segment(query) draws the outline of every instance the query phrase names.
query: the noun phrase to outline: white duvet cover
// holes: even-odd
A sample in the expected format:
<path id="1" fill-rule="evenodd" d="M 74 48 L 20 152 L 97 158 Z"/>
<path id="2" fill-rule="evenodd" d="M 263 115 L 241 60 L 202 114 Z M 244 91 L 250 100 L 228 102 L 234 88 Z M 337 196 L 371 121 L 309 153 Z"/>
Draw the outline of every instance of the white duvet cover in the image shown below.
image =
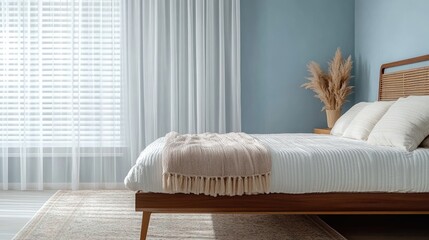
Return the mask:
<path id="1" fill-rule="evenodd" d="M 329 135 L 303 134 L 266 134 L 262 135 L 252 135 L 263 143 L 270 149 L 272 156 L 272 176 L 270 193 L 305 193 L 328 192 L 429 192 L 429 149 L 418 149 L 412 152 L 403 151 L 397 148 L 368 145 L 365 141 L 347 139 Z M 160 138 L 148 146 L 140 155 L 135 165 L 129 172 L 124 182 L 127 188 L 131 190 L 141 190 L 145 192 L 163 192 L 162 185 L 162 169 L 161 156 L 165 138 Z"/>

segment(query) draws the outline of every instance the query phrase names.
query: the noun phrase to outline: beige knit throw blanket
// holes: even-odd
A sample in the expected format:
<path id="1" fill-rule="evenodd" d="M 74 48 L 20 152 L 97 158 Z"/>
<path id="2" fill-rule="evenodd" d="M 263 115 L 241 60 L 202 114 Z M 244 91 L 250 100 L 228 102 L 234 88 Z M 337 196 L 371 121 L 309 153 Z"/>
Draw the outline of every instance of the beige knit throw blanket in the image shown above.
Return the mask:
<path id="1" fill-rule="evenodd" d="M 181 135 L 175 132 L 171 132 L 166 135 L 165 146 L 162 153 L 163 179 L 163 188 L 166 192 L 175 193 L 189 193 L 211 195 L 211 196 L 224 195 L 230 196 L 248 194 L 257 194 L 268 193 L 270 188 L 271 156 L 269 150 L 256 139 L 245 133 L 238 133 L 218 134 L 214 133 L 192 134 L 187 134 Z"/>

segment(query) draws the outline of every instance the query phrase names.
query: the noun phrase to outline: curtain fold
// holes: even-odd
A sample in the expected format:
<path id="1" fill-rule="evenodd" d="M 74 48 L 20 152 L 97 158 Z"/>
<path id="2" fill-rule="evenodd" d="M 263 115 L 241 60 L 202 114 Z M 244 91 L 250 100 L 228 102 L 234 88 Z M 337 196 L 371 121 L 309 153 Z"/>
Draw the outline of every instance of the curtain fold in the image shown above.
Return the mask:
<path id="1" fill-rule="evenodd" d="M 124 38 L 128 39 L 133 38 L 140 41 L 128 41 L 124 50 L 128 60 L 133 59 L 134 63 L 129 65 L 127 76 L 123 79 L 129 83 L 139 79 L 141 85 L 133 87 L 131 96 L 139 96 L 140 106 L 131 106 L 129 110 L 129 118 L 139 121 L 130 122 L 129 129 L 138 129 L 137 136 L 129 136 L 130 142 L 136 142 L 132 139 L 142 140 L 137 148 L 146 145 L 170 131 L 177 131 L 183 133 L 222 132 L 241 131 L 240 80 L 240 0 L 161 0 L 129 1 L 123 0 L 123 6 L 127 6 L 127 25 Z"/>

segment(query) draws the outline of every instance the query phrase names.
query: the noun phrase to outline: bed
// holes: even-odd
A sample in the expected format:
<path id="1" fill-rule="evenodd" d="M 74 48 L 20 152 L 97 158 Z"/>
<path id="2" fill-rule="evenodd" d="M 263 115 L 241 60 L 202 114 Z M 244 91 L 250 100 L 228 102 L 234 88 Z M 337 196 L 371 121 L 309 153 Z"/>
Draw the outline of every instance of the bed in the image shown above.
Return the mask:
<path id="1" fill-rule="evenodd" d="M 158 139 L 144 150 L 125 180 L 126 187 L 136 191 L 135 200 L 135 210 L 143 212 L 141 231 L 141 240 L 146 238 L 151 213 L 215 213 L 290 214 L 429 214 L 429 149 L 418 149 L 412 152 L 407 152 L 388 147 L 370 145 L 365 142 L 328 135 L 302 134 L 263 134 L 253 136 L 270 147 L 272 158 L 272 170 L 270 194 L 235 196 L 219 196 L 215 197 L 191 194 L 170 194 L 162 191 L 162 169 L 160 158 L 164 142 L 163 138 Z M 379 95 L 379 101 L 393 100 L 410 95 L 429 95 L 429 67 L 420 67 L 386 73 L 385 69 L 417 63 L 429 60 L 429 55 L 381 65 Z"/>

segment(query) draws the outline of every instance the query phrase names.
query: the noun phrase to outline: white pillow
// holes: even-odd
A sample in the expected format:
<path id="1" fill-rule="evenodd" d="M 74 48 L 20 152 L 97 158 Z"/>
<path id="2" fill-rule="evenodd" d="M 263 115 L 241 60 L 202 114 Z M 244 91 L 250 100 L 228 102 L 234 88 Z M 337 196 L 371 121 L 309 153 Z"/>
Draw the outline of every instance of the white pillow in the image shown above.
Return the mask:
<path id="1" fill-rule="evenodd" d="M 429 148 L 429 135 L 420 145 L 420 147 L 425 148 Z"/>
<path id="2" fill-rule="evenodd" d="M 362 140 L 367 140 L 372 130 L 377 123 L 383 116 L 388 110 L 393 103 L 393 102 L 389 101 L 384 102 L 375 102 L 370 104 L 361 110 L 352 121 L 349 126 L 346 130 L 343 136 L 347 138 Z"/>
<path id="3" fill-rule="evenodd" d="M 429 96 L 411 96 L 407 98 L 400 99 L 396 102 L 376 125 L 368 138 L 368 142 L 375 145 L 392 146 L 398 147 L 404 150 L 411 151 L 415 150 L 429 134 Z"/>
<path id="4" fill-rule="evenodd" d="M 334 126 L 331 131 L 331 134 L 337 136 L 343 136 L 344 133 L 351 122 L 355 117 L 362 109 L 370 104 L 371 103 L 365 102 L 361 102 L 356 104 L 340 117 L 336 122 Z"/>

